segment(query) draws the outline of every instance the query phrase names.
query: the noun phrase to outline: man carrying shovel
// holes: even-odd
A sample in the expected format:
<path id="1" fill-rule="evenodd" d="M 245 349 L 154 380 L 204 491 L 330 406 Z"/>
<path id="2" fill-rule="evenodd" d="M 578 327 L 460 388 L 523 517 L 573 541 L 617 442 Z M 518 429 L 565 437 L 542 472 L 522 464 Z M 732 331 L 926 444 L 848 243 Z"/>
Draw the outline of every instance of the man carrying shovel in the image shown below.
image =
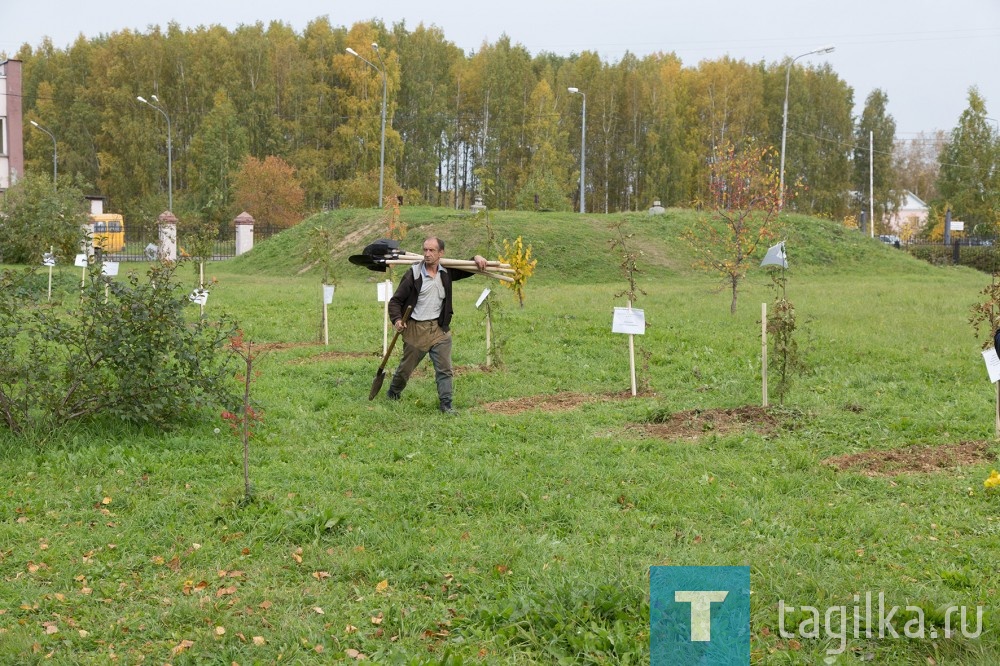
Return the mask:
<path id="1" fill-rule="evenodd" d="M 401 332 L 404 343 L 402 359 L 394 374 L 387 393 L 388 400 L 398 400 L 413 371 L 425 355 L 429 354 L 435 370 L 440 412 L 447 414 L 457 414 L 452 405 L 453 383 L 451 320 L 453 314 L 452 301 L 452 281 L 469 277 L 475 273 L 442 266 L 439 261 L 443 255 L 444 241 L 435 237 L 429 237 L 423 243 L 423 260 L 407 269 L 388 305 L 388 313 L 396 331 Z M 480 271 L 486 270 L 488 260 L 477 254 L 473 260 Z M 404 317 L 404 310 L 412 306 L 412 313 L 408 320 Z"/>

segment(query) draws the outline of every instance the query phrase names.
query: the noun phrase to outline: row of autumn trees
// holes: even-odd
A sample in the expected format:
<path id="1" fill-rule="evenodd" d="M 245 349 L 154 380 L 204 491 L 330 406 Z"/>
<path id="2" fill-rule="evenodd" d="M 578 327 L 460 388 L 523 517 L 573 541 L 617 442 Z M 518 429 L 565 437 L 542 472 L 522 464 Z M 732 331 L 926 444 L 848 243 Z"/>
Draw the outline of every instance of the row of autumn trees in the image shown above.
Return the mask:
<path id="1" fill-rule="evenodd" d="M 293 168 L 311 211 L 327 204 L 373 206 L 378 197 L 383 79 L 379 70 L 345 51 L 348 47 L 384 70 L 387 96 L 385 143 L 385 195 L 403 194 L 407 201 L 466 208 L 478 194 L 490 208 L 578 208 L 582 97 L 566 92 L 572 86 L 586 94 L 586 210 L 596 212 L 639 210 L 660 199 L 664 205 L 688 205 L 707 196 L 711 163 L 731 143 L 780 147 L 787 62 L 751 63 L 725 58 L 686 68 L 675 54 L 661 53 L 606 63 L 592 51 L 565 57 L 545 52 L 534 56 L 505 37 L 467 55 L 434 27 L 358 23 L 350 28 L 332 26 L 327 18 L 317 18 L 300 34 L 281 22 L 243 26 L 231 31 L 217 26 L 185 30 L 174 24 L 139 34 L 127 31 L 78 41 L 66 49 L 25 45 L 16 56 L 24 62 L 24 112 L 58 137 L 59 173 L 77 175 L 111 200 L 112 209 L 148 220 L 167 207 L 166 119 L 135 98 L 156 95 L 171 124 L 175 211 L 225 221 L 235 215 L 232 176 L 245 158 L 278 157 Z M 875 214 L 892 207 L 899 181 L 893 158 L 895 125 L 880 89 L 869 95 L 860 118 L 853 118 L 853 90 L 825 64 L 790 69 L 785 181 L 802 185 L 791 206 L 802 212 L 840 218 L 867 207 L 849 194 L 868 191 L 868 135 L 875 133 Z M 41 171 L 51 168 L 52 148 L 50 138 L 29 128 L 25 135 L 27 169 Z"/>

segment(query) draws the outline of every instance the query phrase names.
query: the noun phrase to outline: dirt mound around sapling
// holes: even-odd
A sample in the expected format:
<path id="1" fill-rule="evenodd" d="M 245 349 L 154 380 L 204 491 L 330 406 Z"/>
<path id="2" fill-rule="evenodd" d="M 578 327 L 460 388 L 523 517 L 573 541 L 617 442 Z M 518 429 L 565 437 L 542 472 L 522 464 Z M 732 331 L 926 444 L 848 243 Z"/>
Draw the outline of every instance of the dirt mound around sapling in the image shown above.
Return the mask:
<path id="1" fill-rule="evenodd" d="M 953 470 L 960 467 L 978 465 L 994 461 L 997 457 L 990 452 L 988 441 L 967 441 L 958 443 L 935 446 L 913 445 L 887 450 L 875 450 L 831 457 L 823 460 L 824 464 L 830 465 L 841 471 L 850 471 L 873 477 L 921 473 L 932 473 Z"/>
<path id="2" fill-rule="evenodd" d="M 482 404 L 481 408 L 492 413 L 509 414 L 516 414 L 530 410 L 551 412 L 566 411 L 587 403 L 632 399 L 634 397 L 649 397 L 654 394 L 641 394 L 632 397 L 631 390 L 613 393 L 599 394 L 592 394 L 569 392 L 522 397 Z"/>
<path id="3" fill-rule="evenodd" d="M 696 440 L 709 435 L 724 435 L 736 432 L 756 432 L 762 434 L 771 434 L 781 425 L 781 419 L 766 408 L 758 406 L 743 406 L 732 408 L 693 409 L 659 416 L 655 422 L 631 426 L 631 430 L 639 430 L 647 436 L 669 440 Z"/>

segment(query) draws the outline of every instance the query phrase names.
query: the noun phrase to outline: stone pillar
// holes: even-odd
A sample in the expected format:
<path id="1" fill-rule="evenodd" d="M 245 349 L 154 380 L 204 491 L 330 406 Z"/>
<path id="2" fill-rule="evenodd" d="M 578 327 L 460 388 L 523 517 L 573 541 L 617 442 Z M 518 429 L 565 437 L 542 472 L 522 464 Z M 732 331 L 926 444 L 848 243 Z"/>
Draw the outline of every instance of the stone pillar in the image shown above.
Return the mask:
<path id="1" fill-rule="evenodd" d="M 650 215 L 661 214 L 665 213 L 665 208 L 661 204 L 661 200 L 654 200 L 653 205 L 648 211 Z"/>
<path id="2" fill-rule="evenodd" d="M 254 240 L 253 227 L 254 229 L 254 219 L 248 212 L 244 211 L 235 218 L 234 221 L 236 231 L 235 252 L 236 256 L 239 256 L 253 248 Z"/>
<path id="3" fill-rule="evenodd" d="M 84 236 L 81 245 L 82 253 L 86 254 L 89 260 L 93 258 L 94 254 L 93 236 L 94 234 L 94 223 L 91 221 L 81 226 Z"/>
<path id="4" fill-rule="evenodd" d="M 482 195 L 477 194 L 475 197 L 474 202 L 470 209 L 473 213 L 477 213 L 486 210 L 486 207 L 483 202 Z"/>
<path id="5" fill-rule="evenodd" d="M 177 218 L 169 211 L 165 211 L 158 216 L 158 258 L 162 260 L 177 261 Z"/>

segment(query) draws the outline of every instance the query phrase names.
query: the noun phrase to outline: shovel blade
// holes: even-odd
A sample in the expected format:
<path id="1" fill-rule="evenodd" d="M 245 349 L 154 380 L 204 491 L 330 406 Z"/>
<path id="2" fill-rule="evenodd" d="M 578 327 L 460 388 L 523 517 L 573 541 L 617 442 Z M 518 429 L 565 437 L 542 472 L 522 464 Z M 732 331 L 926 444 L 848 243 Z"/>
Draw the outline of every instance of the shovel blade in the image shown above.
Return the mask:
<path id="1" fill-rule="evenodd" d="M 377 373 L 373 381 L 368 399 L 371 401 L 378 395 L 384 382 L 386 374 L 384 369 L 380 368 Z"/>

